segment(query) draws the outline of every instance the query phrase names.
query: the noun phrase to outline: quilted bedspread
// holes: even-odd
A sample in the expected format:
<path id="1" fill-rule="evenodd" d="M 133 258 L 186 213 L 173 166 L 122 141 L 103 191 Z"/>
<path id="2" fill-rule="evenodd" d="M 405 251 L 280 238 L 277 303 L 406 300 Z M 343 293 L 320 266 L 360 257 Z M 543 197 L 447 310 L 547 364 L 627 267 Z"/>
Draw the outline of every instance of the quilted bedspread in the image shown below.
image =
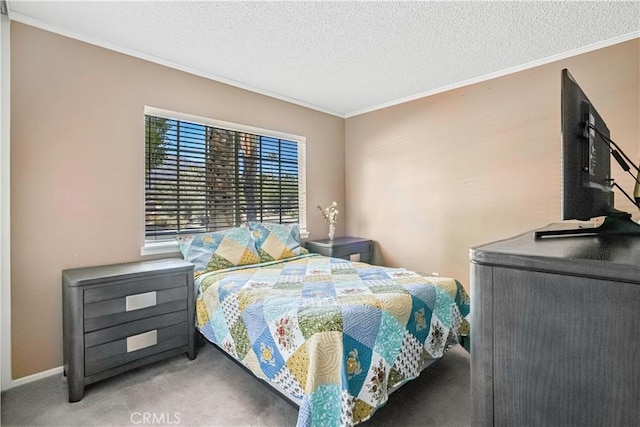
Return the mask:
<path id="1" fill-rule="evenodd" d="M 387 399 L 390 390 L 419 375 L 421 369 L 429 360 L 442 357 L 447 344 L 457 340 L 459 328 L 468 326 L 469 301 L 463 287 L 454 279 L 427 276 L 403 269 L 382 267 L 315 255 L 304 255 L 286 260 L 208 273 L 198 278 L 197 325 L 203 335 L 223 349 L 259 377 L 275 384 L 300 403 L 298 426 L 349 426 L 368 419 Z"/>

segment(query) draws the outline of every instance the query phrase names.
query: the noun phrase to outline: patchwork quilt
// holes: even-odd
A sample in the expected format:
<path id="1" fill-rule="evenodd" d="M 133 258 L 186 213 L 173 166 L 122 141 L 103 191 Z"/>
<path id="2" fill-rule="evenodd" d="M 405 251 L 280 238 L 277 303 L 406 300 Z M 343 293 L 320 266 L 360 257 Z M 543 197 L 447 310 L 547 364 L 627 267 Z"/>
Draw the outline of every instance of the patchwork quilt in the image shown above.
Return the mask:
<path id="1" fill-rule="evenodd" d="M 418 376 L 423 366 L 430 361 L 441 357 L 449 344 L 457 341 L 460 328 L 468 328 L 469 299 L 460 283 L 453 279 L 427 276 L 403 269 L 382 267 L 311 254 L 284 260 L 205 273 L 197 279 L 197 327 L 206 337 L 244 365 L 260 378 L 271 382 L 300 404 L 298 426 L 351 426 L 367 419 L 387 401 L 390 390 Z"/>

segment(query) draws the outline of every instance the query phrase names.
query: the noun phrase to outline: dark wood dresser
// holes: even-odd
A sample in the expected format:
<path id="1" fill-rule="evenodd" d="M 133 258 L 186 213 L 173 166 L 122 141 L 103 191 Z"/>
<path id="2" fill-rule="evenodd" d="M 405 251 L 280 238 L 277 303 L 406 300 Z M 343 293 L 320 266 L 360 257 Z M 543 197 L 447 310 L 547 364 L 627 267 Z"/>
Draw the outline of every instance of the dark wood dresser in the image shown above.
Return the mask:
<path id="1" fill-rule="evenodd" d="M 66 270 L 62 271 L 63 304 L 64 371 L 67 377 L 70 403 L 83 399 L 84 386 L 137 367 L 182 353 L 187 353 L 190 360 L 195 358 L 194 338 L 195 312 L 193 274 L 193 265 L 180 259 L 172 259 Z"/>
<path id="2" fill-rule="evenodd" d="M 569 426 L 590 426 L 594 425 L 623 426 L 638 425 L 640 418 L 640 236 L 563 237 L 535 239 L 532 232 L 514 238 L 471 249 L 471 388 L 474 425 Z"/>

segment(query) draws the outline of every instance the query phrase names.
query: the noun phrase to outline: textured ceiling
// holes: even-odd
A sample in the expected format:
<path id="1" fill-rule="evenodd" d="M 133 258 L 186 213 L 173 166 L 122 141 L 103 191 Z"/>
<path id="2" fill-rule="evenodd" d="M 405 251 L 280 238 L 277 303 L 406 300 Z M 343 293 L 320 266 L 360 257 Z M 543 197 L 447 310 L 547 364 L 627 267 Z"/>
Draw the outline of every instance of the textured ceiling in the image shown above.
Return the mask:
<path id="1" fill-rule="evenodd" d="M 419 2 L 298 2 L 86 1 L 78 2 L 9 0 L 10 18 L 115 50 L 144 58 L 217 80 L 344 117 L 495 76 L 561 57 L 640 36 L 640 2 L 573 2 L 445 2 L 439 1 Z"/>

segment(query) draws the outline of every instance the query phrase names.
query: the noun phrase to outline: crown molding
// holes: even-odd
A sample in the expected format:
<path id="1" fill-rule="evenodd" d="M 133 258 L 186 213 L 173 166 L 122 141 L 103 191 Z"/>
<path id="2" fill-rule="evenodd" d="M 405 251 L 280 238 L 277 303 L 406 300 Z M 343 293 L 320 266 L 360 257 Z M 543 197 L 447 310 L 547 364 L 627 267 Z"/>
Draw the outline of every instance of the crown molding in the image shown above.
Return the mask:
<path id="1" fill-rule="evenodd" d="M 636 31 L 617 37 L 576 49 L 524 64 L 459 82 L 392 101 L 363 109 L 344 114 L 345 119 L 401 104 L 422 98 L 445 92 L 478 83 L 490 80 L 533 68 L 600 49 L 631 40 L 636 38 L 640 38 L 640 31 Z"/>
<path id="2" fill-rule="evenodd" d="M 459 88 L 501 77 L 582 54 L 614 45 L 640 37 L 640 31 L 636 31 L 610 39 L 517 66 L 476 77 L 452 84 L 437 88 L 351 112 L 341 113 L 323 108 L 313 104 L 258 88 L 227 78 L 219 76 L 186 66 L 152 55 L 112 43 L 106 42 L 58 27 L 21 13 L 9 11 L 10 19 L 25 24 L 113 51 L 161 65 L 221 83 L 320 112 L 345 119 L 390 107 Z M 3 4 L 7 0 L 0 0 Z"/>
<path id="3" fill-rule="evenodd" d="M 150 62 L 154 63 L 211 80 L 261 95 L 265 96 L 313 110 L 342 118 L 344 118 L 343 114 L 323 108 L 313 104 L 272 92 L 251 86 L 237 81 L 173 62 L 157 56 L 149 54 L 133 49 L 113 43 L 107 42 L 82 34 L 67 30 L 21 13 L 13 11 L 10 15 L 11 20 L 83 42 Z"/>

